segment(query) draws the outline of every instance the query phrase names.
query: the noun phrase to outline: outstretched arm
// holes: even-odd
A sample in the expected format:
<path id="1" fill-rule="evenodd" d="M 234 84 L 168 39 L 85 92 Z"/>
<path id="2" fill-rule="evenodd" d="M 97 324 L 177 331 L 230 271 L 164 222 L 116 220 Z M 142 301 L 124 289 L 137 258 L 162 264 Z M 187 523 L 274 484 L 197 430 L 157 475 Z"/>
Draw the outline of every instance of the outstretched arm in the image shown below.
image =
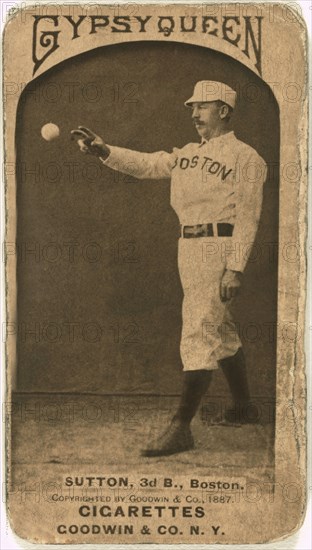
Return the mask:
<path id="1" fill-rule="evenodd" d="M 102 138 L 89 129 L 80 125 L 77 129 L 71 131 L 72 139 L 75 137 L 79 137 L 77 143 L 79 147 L 81 152 L 85 154 L 91 154 L 100 158 L 107 158 L 110 153 L 110 149 L 108 145 L 104 142 Z"/>
<path id="2" fill-rule="evenodd" d="M 170 154 L 164 151 L 152 153 L 144 153 L 123 148 L 107 145 L 102 138 L 86 127 L 79 126 L 78 129 L 71 132 L 72 136 L 79 138 L 77 142 L 82 153 L 95 155 L 107 166 L 115 170 L 122 172 L 140 179 L 159 179 L 170 178 L 172 168 L 174 164 L 176 156 L 174 153 Z"/>

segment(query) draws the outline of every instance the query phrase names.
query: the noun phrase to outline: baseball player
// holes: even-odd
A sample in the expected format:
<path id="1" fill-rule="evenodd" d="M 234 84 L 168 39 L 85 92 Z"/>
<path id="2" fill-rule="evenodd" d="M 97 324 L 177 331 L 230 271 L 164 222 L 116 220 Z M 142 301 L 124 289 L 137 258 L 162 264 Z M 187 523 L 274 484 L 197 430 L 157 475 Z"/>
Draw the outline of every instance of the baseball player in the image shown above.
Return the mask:
<path id="1" fill-rule="evenodd" d="M 183 385 L 179 406 L 165 432 L 147 448 L 142 451 L 143 456 L 161 456 L 189 450 L 194 447 L 190 424 L 211 381 L 212 371 L 221 366 L 230 387 L 235 407 L 226 411 L 226 420 L 236 420 L 232 417 L 234 409 L 240 415 L 240 421 L 248 421 L 245 412 L 250 403 L 250 398 L 243 350 L 231 313 L 231 303 L 241 287 L 242 275 L 256 234 L 262 206 L 263 186 L 266 176 L 266 163 L 252 147 L 237 139 L 231 128 L 231 118 L 236 100 L 236 92 L 224 83 L 211 81 L 196 82 L 192 96 L 184 104 L 191 109 L 193 123 L 200 137 L 200 142 L 189 143 L 180 149 L 174 148 L 171 153 L 162 151 L 147 154 L 105 144 L 103 139 L 87 128 L 81 126 L 71 132 L 78 138 L 78 145 L 83 153 L 96 155 L 106 166 L 141 179 L 160 179 L 171 178 L 171 205 L 177 213 L 181 226 L 181 235 L 178 242 L 178 266 L 184 295 L 182 311 L 183 324 L 180 349 L 183 366 Z"/>

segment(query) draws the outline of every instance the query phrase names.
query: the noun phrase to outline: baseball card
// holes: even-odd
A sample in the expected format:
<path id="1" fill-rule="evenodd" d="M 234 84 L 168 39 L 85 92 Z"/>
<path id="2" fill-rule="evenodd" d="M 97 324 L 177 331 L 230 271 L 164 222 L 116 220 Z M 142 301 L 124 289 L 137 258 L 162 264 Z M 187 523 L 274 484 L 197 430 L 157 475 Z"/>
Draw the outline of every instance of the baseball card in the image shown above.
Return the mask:
<path id="1" fill-rule="evenodd" d="M 306 240 L 307 236 L 308 128 L 307 30 L 300 2 L 217 3 L 89 3 L 20 3 L 4 4 L 6 23 L 3 36 L 5 234 L 2 254 L 5 268 L 6 317 L 2 327 L 6 366 L 3 411 L 6 467 L 2 493 L 7 516 L 5 530 L 13 532 L 17 544 L 92 545 L 185 545 L 277 543 L 299 531 L 304 521 L 308 499 L 306 445 Z"/>

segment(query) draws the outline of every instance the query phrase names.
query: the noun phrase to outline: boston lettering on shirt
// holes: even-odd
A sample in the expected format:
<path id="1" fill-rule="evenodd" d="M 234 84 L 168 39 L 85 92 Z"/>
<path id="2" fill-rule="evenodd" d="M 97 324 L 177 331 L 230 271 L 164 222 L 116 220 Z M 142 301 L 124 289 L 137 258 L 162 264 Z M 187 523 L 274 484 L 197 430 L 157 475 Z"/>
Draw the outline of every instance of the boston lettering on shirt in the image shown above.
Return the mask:
<path id="1" fill-rule="evenodd" d="M 196 168 L 200 164 L 201 170 L 206 170 L 206 172 L 214 175 L 221 176 L 222 181 L 226 179 L 226 178 L 232 170 L 232 168 L 227 171 L 226 165 L 209 157 L 205 156 L 201 163 L 199 155 L 194 155 L 191 159 L 186 157 L 176 158 L 176 161 L 172 168 L 178 167 L 177 166 L 183 170 Z"/>

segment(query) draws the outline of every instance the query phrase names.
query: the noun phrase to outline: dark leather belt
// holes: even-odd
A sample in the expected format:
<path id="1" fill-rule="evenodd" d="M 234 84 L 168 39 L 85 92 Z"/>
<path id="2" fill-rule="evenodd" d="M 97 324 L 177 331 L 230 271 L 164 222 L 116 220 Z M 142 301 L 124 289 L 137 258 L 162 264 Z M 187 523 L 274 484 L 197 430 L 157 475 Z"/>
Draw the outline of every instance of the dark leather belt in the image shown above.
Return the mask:
<path id="1" fill-rule="evenodd" d="M 212 237 L 216 236 L 223 237 L 231 237 L 233 233 L 234 225 L 227 223 L 219 223 L 215 224 L 209 223 L 204 224 L 200 224 L 192 226 L 181 226 L 181 236 L 184 238 Z M 217 231 L 217 235 L 214 234 L 214 225 Z"/>

